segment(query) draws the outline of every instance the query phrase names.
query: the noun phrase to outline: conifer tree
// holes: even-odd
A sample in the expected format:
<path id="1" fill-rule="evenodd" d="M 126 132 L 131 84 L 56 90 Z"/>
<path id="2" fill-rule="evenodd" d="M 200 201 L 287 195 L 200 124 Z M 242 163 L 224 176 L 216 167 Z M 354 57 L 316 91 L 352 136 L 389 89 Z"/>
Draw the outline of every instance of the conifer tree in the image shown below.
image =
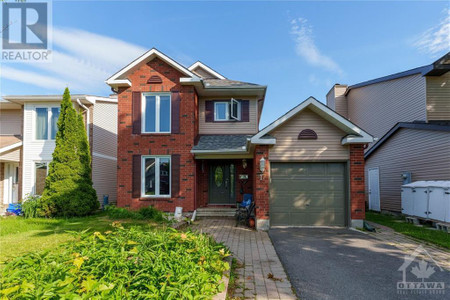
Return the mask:
<path id="1" fill-rule="evenodd" d="M 60 115 L 57 123 L 58 129 L 55 142 L 56 146 L 52 156 L 53 160 L 49 165 L 48 175 L 46 179 L 46 183 L 41 200 L 42 210 L 45 216 L 82 216 L 90 214 L 100 206 L 98 202 L 91 177 L 91 160 L 88 140 L 82 116 L 74 108 L 71 101 L 69 89 L 66 87 L 60 109 Z"/>

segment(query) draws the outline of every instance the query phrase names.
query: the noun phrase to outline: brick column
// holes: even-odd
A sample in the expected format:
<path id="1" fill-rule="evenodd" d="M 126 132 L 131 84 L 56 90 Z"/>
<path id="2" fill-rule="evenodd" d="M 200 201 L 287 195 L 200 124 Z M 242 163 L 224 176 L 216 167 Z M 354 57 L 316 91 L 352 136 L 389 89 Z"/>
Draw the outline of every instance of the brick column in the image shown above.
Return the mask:
<path id="1" fill-rule="evenodd" d="M 350 148 L 350 203 L 351 227 L 363 227 L 363 221 L 365 217 L 365 203 L 364 160 L 364 145 L 360 144 L 351 144 Z"/>
<path id="2" fill-rule="evenodd" d="M 259 230 L 269 230 L 269 170 L 270 166 L 268 157 L 269 151 L 269 146 L 265 145 L 256 145 L 253 162 L 253 185 L 255 206 L 256 222 L 256 228 Z M 264 156 L 265 162 L 265 168 L 264 172 L 260 172 L 260 161 Z"/>

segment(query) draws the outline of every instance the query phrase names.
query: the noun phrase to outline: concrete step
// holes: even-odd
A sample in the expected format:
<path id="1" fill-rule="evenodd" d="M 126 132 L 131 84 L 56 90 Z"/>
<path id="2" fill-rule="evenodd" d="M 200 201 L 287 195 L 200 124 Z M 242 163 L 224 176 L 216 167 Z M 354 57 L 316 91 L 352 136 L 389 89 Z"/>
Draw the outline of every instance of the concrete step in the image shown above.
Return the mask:
<path id="1" fill-rule="evenodd" d="M 198 208 L 197 211 L 197 217 L 233 217 L 235 216 L 236 208 L 223 207 L 208 207 L 204 208 Z"/>

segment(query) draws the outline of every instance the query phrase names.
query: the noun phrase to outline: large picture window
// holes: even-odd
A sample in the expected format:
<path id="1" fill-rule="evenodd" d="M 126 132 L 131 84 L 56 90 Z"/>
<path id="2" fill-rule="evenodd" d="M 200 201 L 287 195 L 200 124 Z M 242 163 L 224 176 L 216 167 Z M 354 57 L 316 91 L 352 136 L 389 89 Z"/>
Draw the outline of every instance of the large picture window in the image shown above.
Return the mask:
<path id="1" fill-rule="evenodd" d="M 165 94 L 143 93 L 142 112 L 142 132 L 147 133 L 170 133 L 171 129 L 171 98 L 170 94 Z"/>
<path id="2" fill-rule="evenodd" d="M 54 140 L 56 137 L 56 133 L 58 129 L 57 127 L 57 123 L 60 113 L 60 107 L 53 107 L 49 108 L 45 107 L 39 107 L 35 109 L 36 114 L 35 123 L 35 136 L 36 140 L 49 140 L 47 139 Z"/>
<path id="3" fill-rule="evenodd" d="M 45 186 L 45 182 L 48 172 L 48 163 L 46 162 L 36 162 L 35 165 L 35 192 L 34 190 L 35 195 L 42 195 Z"/>
<path id="4" fill-rule="evenodd" d="M 141 189 L 141 193 L 143 197 L 170 197 L 171 177 L 170 167 L 171 161 L 170 156 L 143 156 L 142 159 Z"/>

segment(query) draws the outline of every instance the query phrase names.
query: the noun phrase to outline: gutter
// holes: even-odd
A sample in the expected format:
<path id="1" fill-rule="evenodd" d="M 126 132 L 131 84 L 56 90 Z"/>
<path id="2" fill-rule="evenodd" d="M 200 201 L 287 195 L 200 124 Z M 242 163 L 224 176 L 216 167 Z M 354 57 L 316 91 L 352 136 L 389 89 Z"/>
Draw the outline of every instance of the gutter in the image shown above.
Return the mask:
<path id="1" fill-rule="evenodd" d="M 76 99 L 78 100 L 76 100 L 79 106 L 83 108 L 86 112 L 86 133 L 89 141 L 89 131 L 90 117 L 89 108 L 88 108 L 83 104 L 81 102 L 79 98 Z"/>

